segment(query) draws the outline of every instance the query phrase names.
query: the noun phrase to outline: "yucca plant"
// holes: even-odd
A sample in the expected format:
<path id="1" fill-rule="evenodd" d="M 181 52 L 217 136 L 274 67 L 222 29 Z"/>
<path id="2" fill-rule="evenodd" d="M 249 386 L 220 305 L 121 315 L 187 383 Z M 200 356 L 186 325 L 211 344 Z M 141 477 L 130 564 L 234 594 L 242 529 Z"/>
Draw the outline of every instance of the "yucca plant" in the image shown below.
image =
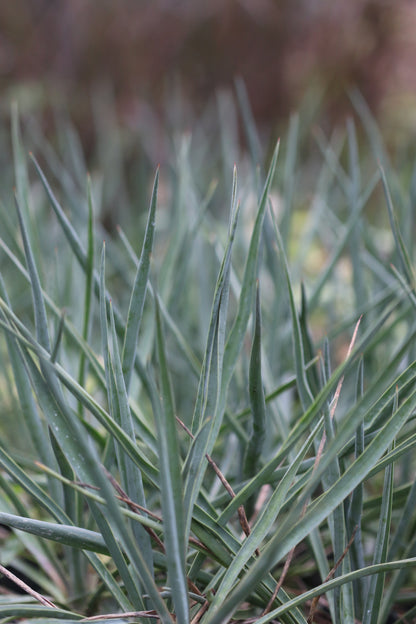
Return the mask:
<path id="1" fill-rule="evenodd" d="M 224 171 L 231 188 L 227 226 L 212 184 L 204 196 L 195 180 L 198 161 L 185 137 L 170 177 L 165 170 L 156 172 L 145 227 L 139 242 L 119 229 L 119 242 L 103 239 L 96 181 L 87 180 L 83 198 L 73 172 L 46 158 L 58 182 L 55 191 L 35 156 L 24 154 L 16 109 L 12 125 L 16 197 L 4 201 L 0 296 L 2 334 L 0 482 L 1 572 L 8 583 L 0 594 L 1 622 L 144 622 L 220 624 L 228 622 L 303 624 L 307 622 L 362 623 L 411 622 L 415 615 L 415 517 L 414 449 L 416 442 L 415 280 L 411 247 L 414 187 L 393 174 L 376 127 L 359 96 L 352 95 L 376 158 L 362 170 L 354 122 L 348 122 L 346 135 L 328 140 L 317 134 L 323 160 L 313 193 L 303 180 L 309 176 L 307 163 L 298 166 L 299 120 L 294 116 L 280 156 L 277 143 L 266 174 L 262 169 L 257 137 L 246 100 L 240 97 L 252 157 L 241 157 L 242 176 L 226 160 L 236 146 L 222 106 Z M 171 203 L 158 205 L 160 185 Z"/>

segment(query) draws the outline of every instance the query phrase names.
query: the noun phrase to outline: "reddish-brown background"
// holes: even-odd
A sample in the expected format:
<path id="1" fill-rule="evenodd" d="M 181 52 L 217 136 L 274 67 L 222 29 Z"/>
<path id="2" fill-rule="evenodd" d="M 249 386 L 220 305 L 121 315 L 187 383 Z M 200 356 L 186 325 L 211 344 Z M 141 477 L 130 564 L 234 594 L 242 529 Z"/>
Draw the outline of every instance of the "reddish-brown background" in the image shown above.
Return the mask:
<path id="1" fill-rule="evenodd" d="M 0 4 L 0 83 L 3 113 L 7 114 L 8 101 L 25 85 L 24 96 L 28 106 L 45 108 L 45 103 L 68 108 L 81 131 L 87 135 L 91 110 L 91 94 L 105 84 L 112 88 L 121 118 L 137 114 L 144 101 L 150 103 L 155 111 L 162 111 L 168 104 L 169 95 L 177 85 L 198 112 L 219 88 L 232 86 L 235 76 L 241 76 L 246 83 L 255 116 L 259 123 L 273 124 L 301 105 L 305 94 L 311 87 L 323 94 L 325 114 L 331 119 L 342 118 L 349 105 L 346 93 L 349 87 L 357 85 L 376 114 L 385 116 L 394 126 L 396 107 L 408 104 L 404 116 L 414 124 L 413 106 L 416 87 L 416 6 L 412 0 L 213 0 L 209 2 L 188 1 L 93 0 L 15 0 Z"/>

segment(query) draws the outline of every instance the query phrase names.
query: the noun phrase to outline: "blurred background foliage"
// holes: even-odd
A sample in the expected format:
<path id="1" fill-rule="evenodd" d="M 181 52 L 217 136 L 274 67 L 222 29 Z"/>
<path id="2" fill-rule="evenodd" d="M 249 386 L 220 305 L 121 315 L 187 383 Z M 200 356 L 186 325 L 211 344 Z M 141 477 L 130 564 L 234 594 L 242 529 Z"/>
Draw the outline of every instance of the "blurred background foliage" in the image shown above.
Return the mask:
<path id="1" fill-rule="evenodd" d="M 131 0 L 86 2 L 82 0 L 15 0 L 0 3 L 0 81 L 3 116 L 8 116 L 10 99 L 19 99 L 20 107 L 42 112 L 46 126 L 51 122 L 51 111 L 68 110 L 78 129 L 88 155 L 94 142 L 94 118 L 101 101 L 111 93 L 121 122 L 128 128 L 152 124 L 155 135 L 152 145 L 156 162 L 164 160 L 163 140 L 157 140 L 157 123 L 168 113 L 175 124 L 190 124 L 190 113 L 204 110 L 218 91 L 232 87 L 236 76 L 244 79 L 256 122 L 267 131 L 285 126 L 289 114 L 304 104 L 306 94 L 314 93 L 319 103 L 319 123 L 339 123 L 352 111 L 347 90 L 357 86 L 372 110 L 385 126 L 392 140 L 402 132 L 416 131 L 416 77 L 415 52 L 416 5 L 412 0 L 257 0 L 213 0 L 206 2 L 187 0 Z M 182 98 L 181 105 L 173 101 L 175 92 Z"/>
<path id="2" fill-rule="evenodd" d="M 262 144 L 257 163 L 264 165 L 277 136 L 286 137 L 291 113 L 299 111 L 301 120 L 298 161 L 304 166 L 302 179 L 316 176 L 317 141 L 312 126 L 329 136 L 337 126 L 344 130 L 347 118 L 357 117 L 350 91 L 357 88 L 380 125 L 388 149 L 394 151 L 396 165 L 410 172 L 415 156 L 412 139 L 416 133 L 416 4 L 409 0 L 212 0 L 208 3 L 188 0 L 99 0 L 16 0 L 0 3 L 0 142 L 9 144 L 11 103 L 18 101 L 26 149 L 34 151 L 49 171 L 54 160 L 45 148 L 45 136 L 62 157 L 64 168 L 72 173 L 73 183 L 85 190 L 85 169 L 102 177 L 101 223 L 111 232 L 127 206 L 147 198 L 149 181 L 157 163 L 171 167 L 177 161 L 184 132 L 193 138 L 192 164 L 201 189 L 206 188 L 220 168 L 221 142 L 226 138 L 230 172 L 221 171 L 220 181 L 228 190 L 233 160 L 241 164 L 240 153 L 248 147 L 241 101 L 248 100 Z M 3 176 L 10 170 L 10 186 L 13 182 L 10 159 L 4 149 L 0 157 Z M 368 149 L 368 137 L 362 143 Z"/>

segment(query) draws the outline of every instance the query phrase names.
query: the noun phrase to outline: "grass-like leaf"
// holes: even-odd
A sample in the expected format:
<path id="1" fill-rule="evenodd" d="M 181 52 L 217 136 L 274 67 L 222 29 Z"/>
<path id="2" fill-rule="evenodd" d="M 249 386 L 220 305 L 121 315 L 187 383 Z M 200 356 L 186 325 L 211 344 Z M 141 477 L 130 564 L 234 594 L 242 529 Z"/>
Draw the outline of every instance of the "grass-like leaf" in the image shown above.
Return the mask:
<path id="1" fill-rule="evenodd" d="M 389 464 L 386 469 L 383 491 L 383 498 L 382 502 L 379 526 L 374 553 L 373 565 L 383 563 L 387 560 L 388 546 L 388 538 L 390 529 L 392 510 L 393 482 L 393 464 Z M 373 624 L 378 622 L 382 600 L 384 581 L 384 574 L 379 574 L 371 578 L 369 587 L 363 611 L 363 624 Z"/>
<path id="2" fill-rule="evenodd" d="M 76 548 L 88 550 L 99 553 L 108 554 L 108 550 L 100 533 L 95 533 L 91 531 L 68 525 L 59 524 L 24 518 L 5 513 L 0 513 L 0 522 L 7 526 L 28 532 L 34 535 L 69 545 Z"/>
<path id="3" fill-rule="evenodd" d="M 238 208 L 232 216 L 229 238 L 227 246 L 217 279 L 211 313 L 210 323 L 195 405 L 192 424 L 192 432 L 196 434 L 188 452 L 188 459 L 185 465 L 187 470 L 184 482 L 184 503 L 186 528 L 185 539 L 190 529 L 193 508 L 199 492 L 206 466 L 206 455 L 209 451 L 209 446 L 212 428 L 212 422 L 211 417 L 208 425 L 206 426 L 205 416 L 207 412 L 207 405 L 214 410 L 217 399 L 215 395 L 219 392 L 218 383 L 213 393 L 211 379 L 215 379 L 217 369 L 213 360 L 218 339 L 220 307 L 226 303 L 226 296 L 223 300 L 223 293 L 228 284 L 231 261 L 231 254 L 239 213 Z"/>
<path id="4" fill-rule="evenodd" d="M 143 309 L 150 268 L 150 259 L 153 246 L 154 233 L 155 229 L 155 218 L 157 199 L 157 194 L 159 175 L 159 170 L 157 170 L 154 182 L 144 241 L 136 276 L 131 296 L 124 339 L 122 360 L 123 364 L 123 371 L 127 392 L 129 389 L 137 346 L 137 340 Z"/>
<path id="5" fill-rule="evenodd" d="M 50 351 L 50 342 L 45 304 L 43 298 L 41 285 L 30 243 L 22 213 L 16 197 L 16 205 L 20 228 L 21 230 L 27 265 L 31 281 L 36 330 L 39 342 L 46 350 Z"/>
<path id="6" fill-rule="evenodd" d="M 266 407 L 264 395 L 263 381 L 261 365 L 261 315 L 260 306 L 259 285 L 257 285 L 256 297 L 255 320 L 255 327 L 250 362 L 249 389 L 252 414 L 252 433 L 246 451 L 244 467 L 244 477 L 247 479 L 252 477 L 257 471 L 262 453 L 266 432 Z"/>
<path id="7" fill-rule="evenodd" d="M 158 433 L 158 438 L 160 465 L 160 481 L 168 574 L 168 578 L 172 589 L 172 596 L 176 614 L 179 620 L 185 624 L 189 621 L 189 613 L 188 594 L 185 567 L 185 545 L 183 499 L 183 493 L 179 449 L 177 438 L 175 412 L 172 389 L 168 371 L 165 350 L 165 343 L 158 301 L 156 296 L 156 301 L 157 354 L 160 372 L 161 401 L 158 396 L 155 388 L 152 397 L 152 402 Z"/>
<path id="8" fill-rule="evenodd" d="M 409 285 L 413 288 L 415 287 L 416 280 L 407 249 L 406 248 L 400 231 L 391 196 L 384 170 L 380 166 L 381 177 L 387 205 L 390 224 L 393 235 L 401 269 Z"/>
<path id="9" fill-rule="evenodd" d="M 85 288 L 85 296 L 84 313 L 82 335 L 86 343 L 90 342 L 91 329 L 93 314 L 92 306 L 94 259 L 94 215 L 91 182 L 89 176 L 87 188 L 88 192 L 88 235 L 87 258 Z M 85 383 L 87 369 L 85 352 L 81 352 L 79 366 L 78 381 L 80 385 L 84 385 Z"/>

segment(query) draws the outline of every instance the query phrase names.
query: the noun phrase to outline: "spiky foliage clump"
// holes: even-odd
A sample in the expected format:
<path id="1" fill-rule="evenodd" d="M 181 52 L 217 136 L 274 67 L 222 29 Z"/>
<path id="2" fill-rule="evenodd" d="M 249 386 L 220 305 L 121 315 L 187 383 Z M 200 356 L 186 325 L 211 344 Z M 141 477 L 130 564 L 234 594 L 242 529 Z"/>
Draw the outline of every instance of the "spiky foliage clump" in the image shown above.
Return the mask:
<path id="1" fill-rule="evenodd" d="M 212 186 L 204 198 L 194 178 L 196 161 L 185 138 L 169 186 L 167 171 L 157 171 L 140 243 L 119 229 L 119 241 L 103 242 L 95 178 L 87 183 L 84 197 L 75 192 L 73 173 L 52 160 L 59 190 L 55 191 L 35 156 L 25 156 L 16 112 L 12 129 L 16 193 L 2 205 L 1 366 L 0 523 L 2 527 L 1 572 L 11 585 L 0 594 L 0 621 L 47 622 L 106 621 L 220 624 L 227 622 L 303 624 L 314 621 L 383 623 L 408 611 L 402 622 L 414 618 L 415 514 L 414 448 L 416 443 L 415 285 L 412 242 L 414 186 L 393 174 L 375 126 L 361 101 L 355 101 L 380 166 L 361 164 L 354 123 L 350 122 L 342 141 L 317 139 L 323 155 L 315 189 L 305 191 L 308 169 L 297 168 L 298 120 L 294 117 L 280 157 L 276 146 L 265 174 L 259 166 L 255 131 L 247 116 L 252 160 L 241 157 L 243 174 L 228 171 L 231 194 L 228 224 L 218 207 L 221 203 Z M 166 202 L 158 205 L 160 187 Z"/>

